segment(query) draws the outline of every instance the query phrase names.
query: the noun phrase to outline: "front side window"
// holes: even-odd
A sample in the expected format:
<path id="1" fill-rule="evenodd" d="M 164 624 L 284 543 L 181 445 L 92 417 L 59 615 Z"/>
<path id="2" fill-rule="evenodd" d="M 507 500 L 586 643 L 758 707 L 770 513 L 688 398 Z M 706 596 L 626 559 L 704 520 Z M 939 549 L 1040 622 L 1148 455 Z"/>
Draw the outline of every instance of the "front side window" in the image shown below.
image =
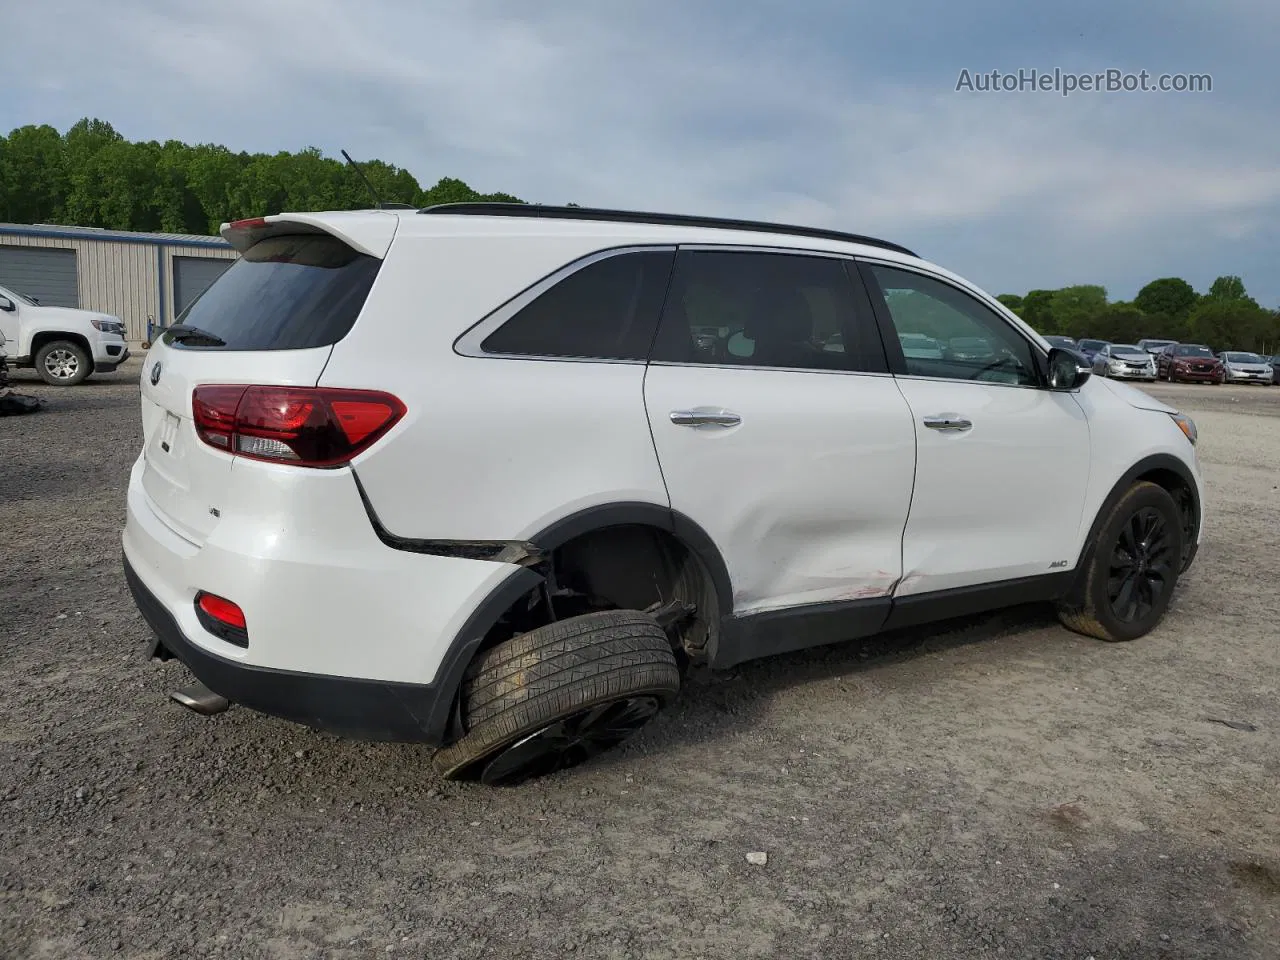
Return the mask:
<path id="1" fill-rule="evenodd" d="M 482 341 L 481 350 L 490 353 L 537 357 L 644 361 L 648 356 L 675 254 L 669 250 L 623 252 L 586 264 L 545 291 Z"/>
<path id="2" fill-rule="evenodd" d="M 908 375 L 1038 386 L 1040 382 L 1030 343 L 995 312 L 950 284 L 910 271 L 879 265 L 869 265 L 902 346 Z M 928 339 L 937 349 L 925 351 L 917 346 Z"/>
<path id="3" fill-rule="evenodd" d="M 679 253 L 653 357 L 655 361 L 792 369 L 887 372 L 887 365 L 873 318 L 866 309 L 859 310 L 845 262 L 834 257 L 745 251 L 690 250 Z"/>

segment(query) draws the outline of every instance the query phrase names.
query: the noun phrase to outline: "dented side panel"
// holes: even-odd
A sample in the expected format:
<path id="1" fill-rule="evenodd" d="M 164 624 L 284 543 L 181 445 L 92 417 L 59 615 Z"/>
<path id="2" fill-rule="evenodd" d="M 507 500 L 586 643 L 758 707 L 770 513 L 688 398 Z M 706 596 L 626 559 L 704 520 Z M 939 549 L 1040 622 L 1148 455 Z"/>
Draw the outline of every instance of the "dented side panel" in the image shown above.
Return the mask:
<path id="1" fill-rule="evenodd" d="M 889 596 L 901 574 L 902 537 L 911 499 L 915 465 L 915 442 L 910 410 L 891 376 L 771 369 L 651 364 L 645 380 L 645 395 L 654 441 L 673 508 L 698 519 L 726 559 L 734 588 L 733 607 L 736 616 L 787 607 Z M 726 408 L 742 418 L 736 426 L 673 424 L 670 412 L 702 407 Z"/>

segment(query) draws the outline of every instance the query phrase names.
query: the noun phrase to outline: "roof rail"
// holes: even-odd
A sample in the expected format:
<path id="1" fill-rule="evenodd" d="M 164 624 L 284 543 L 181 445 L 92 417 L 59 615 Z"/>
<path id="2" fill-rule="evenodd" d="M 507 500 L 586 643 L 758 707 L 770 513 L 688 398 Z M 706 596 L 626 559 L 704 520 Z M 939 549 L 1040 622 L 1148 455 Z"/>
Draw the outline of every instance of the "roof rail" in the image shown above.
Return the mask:
<path id="1" fill-rule="evenodd" d="M 584 207 L 476 201 L 437 204 L 421 208 L 418 212 L 424 214 L 440 214 L 558 219 L 700 227 L 780 234 L 827 239 L 888 249 L 914 257 L 918 256 L 913 251 L 890 241 L 830 229 L 735 219 Z"/>

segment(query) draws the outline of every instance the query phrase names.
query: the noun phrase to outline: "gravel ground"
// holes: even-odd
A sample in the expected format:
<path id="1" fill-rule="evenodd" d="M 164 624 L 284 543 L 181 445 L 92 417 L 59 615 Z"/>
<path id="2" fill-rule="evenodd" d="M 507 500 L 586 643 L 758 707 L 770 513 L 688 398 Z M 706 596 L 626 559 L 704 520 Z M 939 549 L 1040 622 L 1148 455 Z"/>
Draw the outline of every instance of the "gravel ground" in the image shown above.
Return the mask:
<path id="1" fill-rule="evenodd" d="M 592 765 L 509 791 L 441 783 L 430 771 L 425 748 L 346 742 L 240 709 L 204 719 L 164 699 L 187 674 L 142 659 L 146 630 L 122 584 L 118 549 L 127 471 L 138 449 L 137 362 L 73 390 L 48 390 L 24 373 L 15 385 L 49 400 L 43 413 L 0 422 L 0 958 L 548 957 L 1267 958 L 1280 957 L 1280 650 L 1275 585 L 1280 582 L 1280 388 L 1153 385 L 1197 418 L 1211 499 L 1209 538 L 1162 628 L 1135 644 L 1108 645 L 1070 635 L 1041 610 L 1024 610 L 766 661 L 688 683 L 678 702 L 628 747 Z"/>

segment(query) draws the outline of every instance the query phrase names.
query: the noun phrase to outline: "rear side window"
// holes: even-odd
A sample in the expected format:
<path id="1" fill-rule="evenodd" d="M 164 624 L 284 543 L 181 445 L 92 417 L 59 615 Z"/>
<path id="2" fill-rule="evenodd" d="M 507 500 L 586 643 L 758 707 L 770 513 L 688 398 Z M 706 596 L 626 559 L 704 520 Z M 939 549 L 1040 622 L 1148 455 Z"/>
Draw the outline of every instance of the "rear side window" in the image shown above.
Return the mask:
<path id="1" fill-rule="evenodd" d="M 621 253 L 590 263 L 570 274 L 528 304 L 482 342 L 481 349 L 488 353 L 536 357 L 554 357 L 643 361 L 647 358 L 664 298 L 675 252 L 658 250 Z"/>
<path id="2" fill-rule="evenodd" d="M 380 259 L 358 252 L 336 237 L 327 234 L 271 236 L 253 245 L 174 321 L 214 335 L 226 344 L 217 349 L 248 351 L 299 349 L 333 345 L 350 331 L 364 304 L 381 264 Z"/>

